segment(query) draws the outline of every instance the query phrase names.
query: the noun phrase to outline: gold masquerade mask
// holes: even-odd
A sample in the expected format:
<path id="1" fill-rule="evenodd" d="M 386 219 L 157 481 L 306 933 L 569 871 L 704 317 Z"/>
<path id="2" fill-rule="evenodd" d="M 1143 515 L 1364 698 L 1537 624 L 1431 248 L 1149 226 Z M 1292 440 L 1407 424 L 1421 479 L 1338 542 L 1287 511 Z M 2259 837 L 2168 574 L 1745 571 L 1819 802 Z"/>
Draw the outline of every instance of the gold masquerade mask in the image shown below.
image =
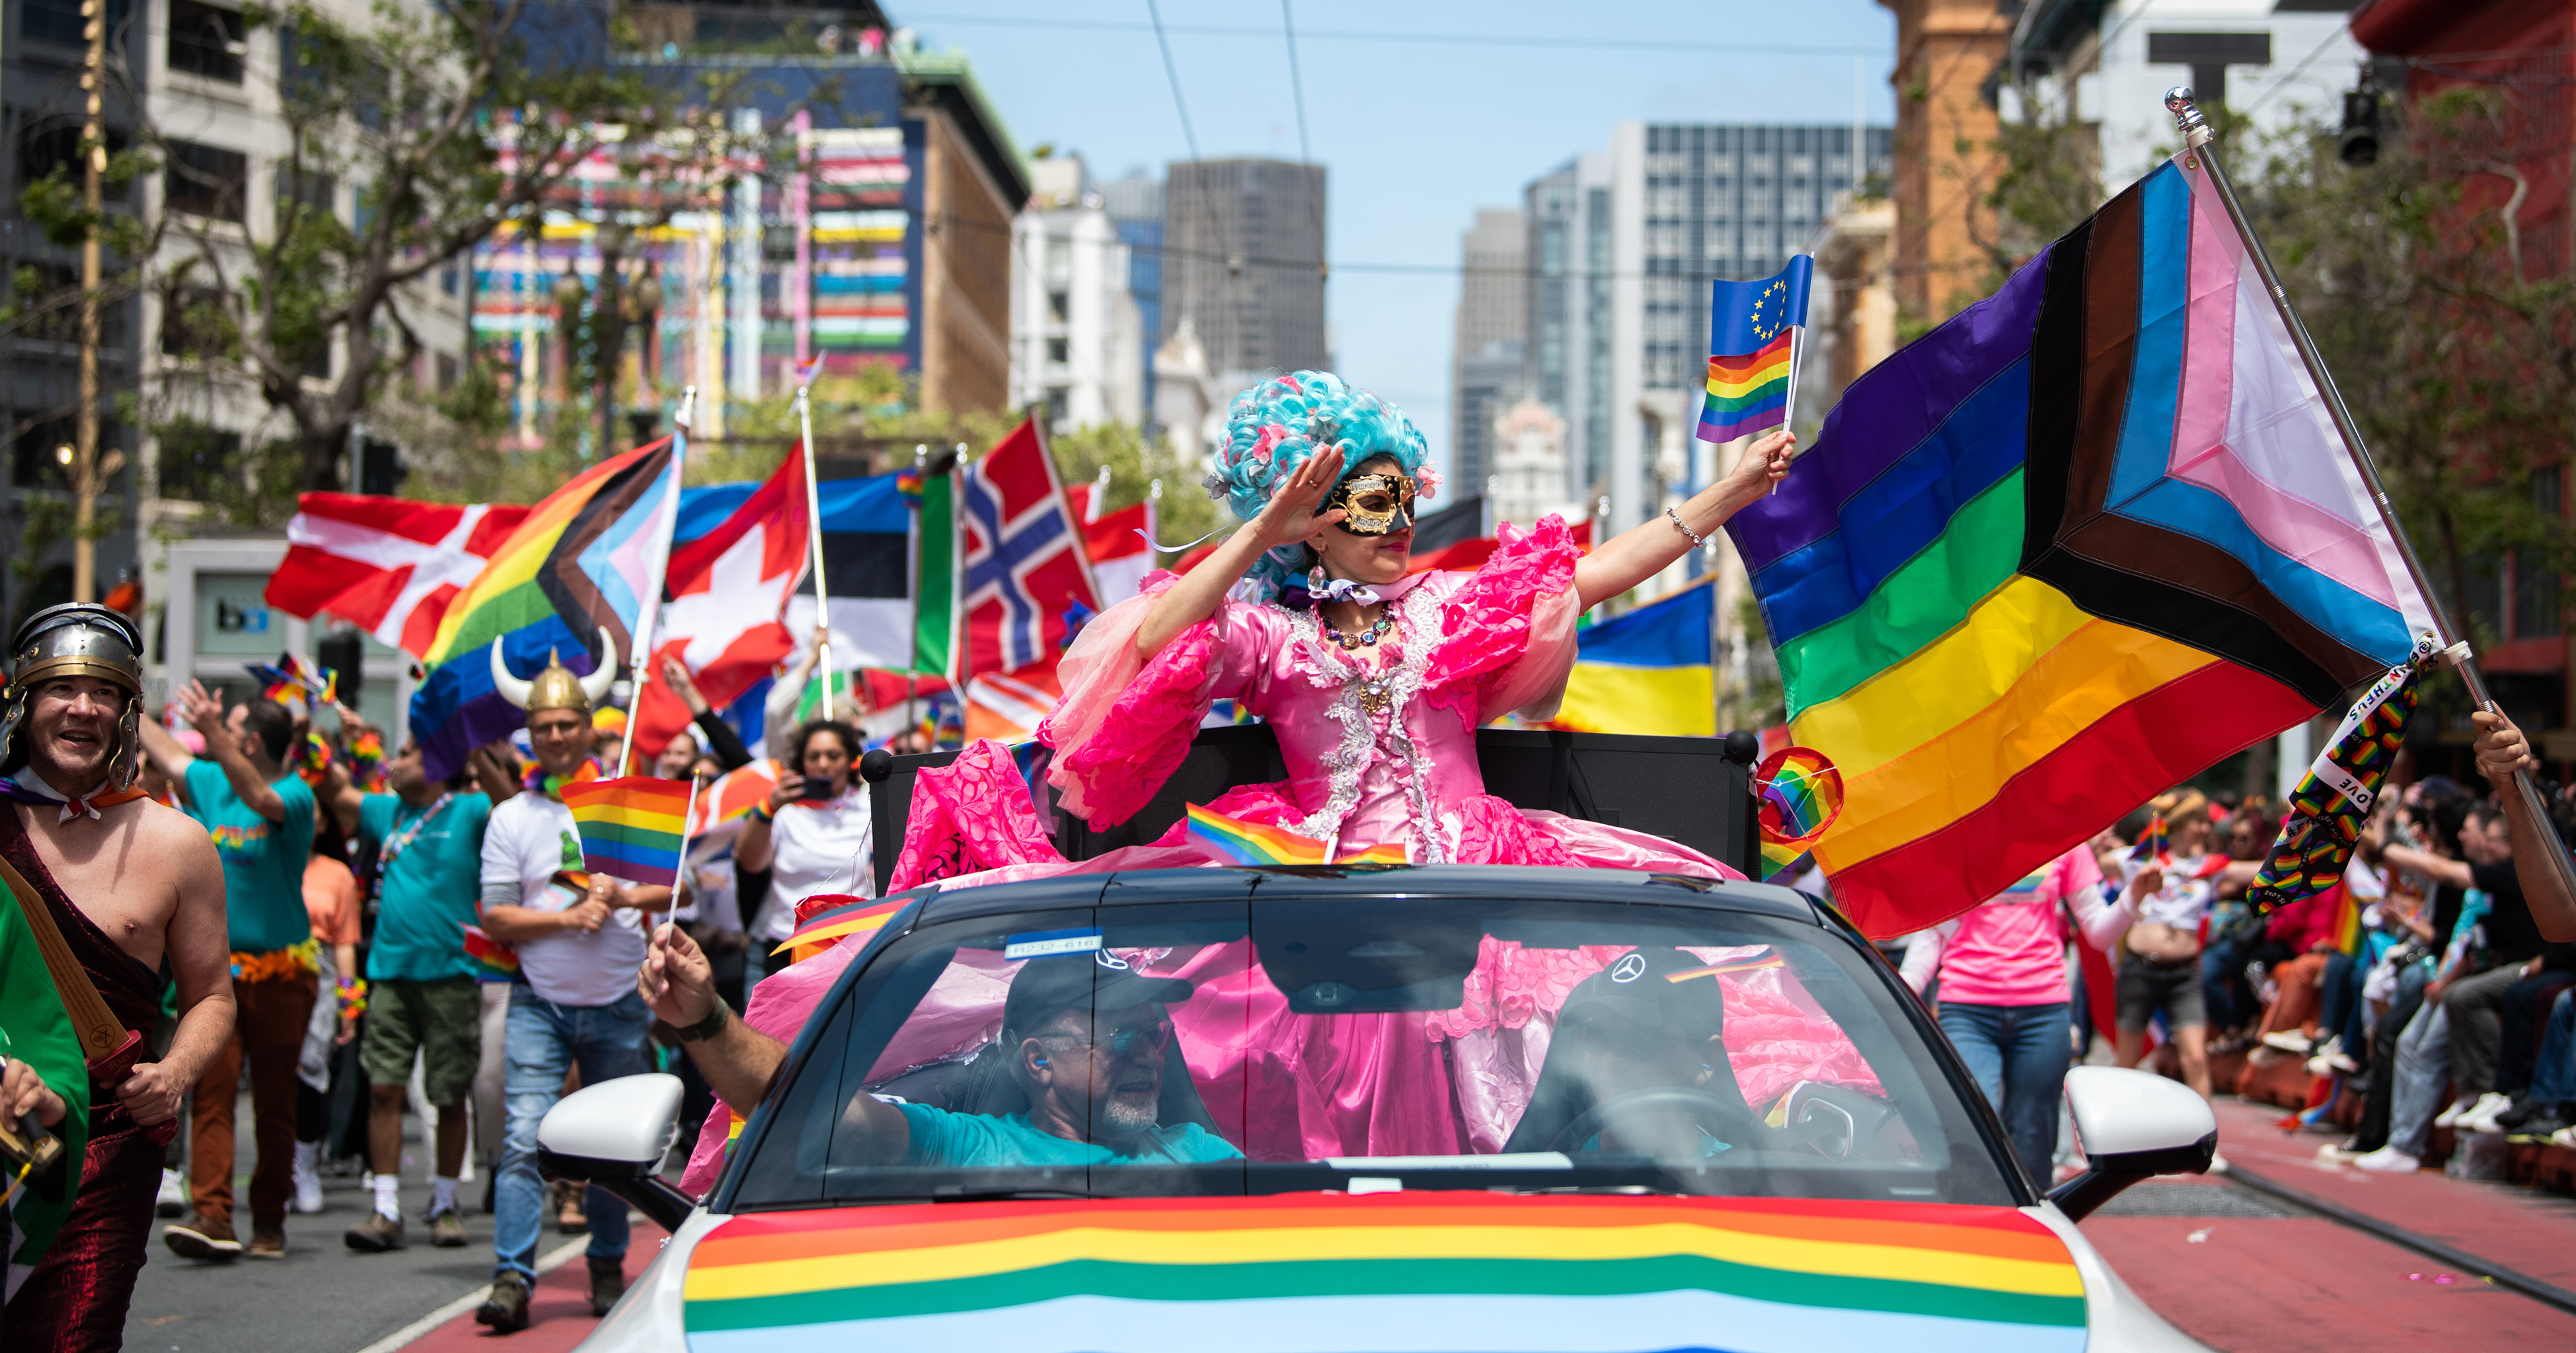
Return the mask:
<path id="1" fill-rule="evenodd" d="M 1326 509 L 1340 508 L 1348 514 L 1339 526 L 1357 536 L 1380 536 L 1412 527 L 1411 512 L 1416 496 L 1416 480 L 1403 474 L 1370 473 L 1342 479 L 1324 505 Z"/>

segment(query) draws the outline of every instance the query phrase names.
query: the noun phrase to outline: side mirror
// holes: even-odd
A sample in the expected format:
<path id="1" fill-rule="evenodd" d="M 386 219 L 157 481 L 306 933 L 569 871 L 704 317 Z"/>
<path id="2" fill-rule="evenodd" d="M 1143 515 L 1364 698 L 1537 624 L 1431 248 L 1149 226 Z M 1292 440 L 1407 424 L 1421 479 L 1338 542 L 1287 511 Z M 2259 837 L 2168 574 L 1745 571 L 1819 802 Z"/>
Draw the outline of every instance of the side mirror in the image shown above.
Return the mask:
<path id="1" fill-rule="evenodd" d="M 674 1140 L 684 1086 L 675 1075 L 652 1073 L 618 1078 L 586 1086 L 561 1099 L 545 1116 L 538 1127 L 539 1170 L 546 1179 L 591 1183 L 630 1203 L 667 1230 L 676 1230 L 695 1205 L 657 1173 Z"/>
<path id="2" fill-rule="evenodd" d="M 2205 1173 L 2216 1153 L 2217 1127 L 2210 1105 L 2186 1085 L 2142 1070 L 2087 1066 L 2069 1069 L 2064 1090 L 2088 1167 L 2086 1172 L 2049 1191 L 2047 1197 L 2072 1219 L 2080 1220 L 2132 1184 L 2159 1174 Z"/>

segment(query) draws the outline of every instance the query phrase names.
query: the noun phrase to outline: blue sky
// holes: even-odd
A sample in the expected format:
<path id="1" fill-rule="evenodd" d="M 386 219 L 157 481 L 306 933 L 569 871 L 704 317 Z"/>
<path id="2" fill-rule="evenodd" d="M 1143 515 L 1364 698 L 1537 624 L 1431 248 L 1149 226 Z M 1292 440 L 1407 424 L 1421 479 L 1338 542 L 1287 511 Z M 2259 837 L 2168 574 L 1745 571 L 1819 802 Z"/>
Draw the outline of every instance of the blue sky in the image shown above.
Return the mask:
<path id="1" fill-rule="evenodd" d="M 1329 253 L 1335 264 L 1328 301 L 1343 376 L 1405 407 L 1446 464 L 1451 333 L 1460 235 L 1479 206 L 1517 206 L 1522 185 L 1582 151 L 1603 149 L 1620 120 L 1848 124 L 1855 102 L 1855 53 L 1865 114 L 1873 126 L 1892 120 L 1893 15 L 1869 0 L 1681 4 L 1644 0 L 1590 0 L 1581 6 L 1293 0 L 1311 153 L 1330 168 Z M 1080 153 L 1099 179 L 1187 157 L 1186 143 L 1144 0 L 936 0 L 889 0 L 890 18 L 917 31 L 927 49 L 963 48 L 1023 151 L 1044 142 Z M 1203 155 L 1298 157 L 1298 127 L 1278 0 L 1159 0 L 1184 98 Z M 1525 45 L 1453 44 L 1362 35 L 1471 34 Z"/>

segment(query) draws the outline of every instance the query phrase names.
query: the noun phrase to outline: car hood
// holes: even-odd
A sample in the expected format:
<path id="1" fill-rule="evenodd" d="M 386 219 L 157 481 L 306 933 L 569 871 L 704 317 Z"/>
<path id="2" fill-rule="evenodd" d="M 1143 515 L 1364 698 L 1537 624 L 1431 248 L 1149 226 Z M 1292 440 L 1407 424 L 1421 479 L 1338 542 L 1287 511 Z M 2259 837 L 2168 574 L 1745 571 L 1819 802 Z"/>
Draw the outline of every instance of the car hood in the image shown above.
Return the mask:
<path id="1" fill-rule="evenodd" d="M 2084 1283 L 2066 1246 L 2052 1230 L 2013 1208 L 1791 1200 L 1554 1197 L 1422 1193 L 899 1205 L 743 1215 L 723 1221 L 695 1248 L 684 1283 L 686 1336 L 696 1353 L 776 1353 L 788 1347 L 1148 1353 L 1224 1346 L 1230 1353 L 1443 1350 L 1866 1350 L 1870 1353 L 2076 1353 L 2086 1342 Z"/>

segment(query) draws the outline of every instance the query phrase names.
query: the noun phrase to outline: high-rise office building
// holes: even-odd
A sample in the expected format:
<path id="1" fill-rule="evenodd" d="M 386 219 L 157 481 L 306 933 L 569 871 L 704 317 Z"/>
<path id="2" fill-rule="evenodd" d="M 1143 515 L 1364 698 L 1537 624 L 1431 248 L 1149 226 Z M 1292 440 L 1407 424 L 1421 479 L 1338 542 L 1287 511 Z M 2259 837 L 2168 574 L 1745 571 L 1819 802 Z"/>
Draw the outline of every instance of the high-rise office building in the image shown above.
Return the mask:
<path id="1" fill-rule="evenodd" d="M 1162 333 L 1169 338 L 1184 319 L 1191 320 L 1221 385 L 1238 387 L 1265 374 L 1330 365 L 1325 316 L 1326 176 L 1325 167 L 1260 159 L 1177 162 L 1169 167 L 1165 191 Z"/>
<path id="2" fill-rule="evenodd" d="M 1462 279 L 1453 340 L 1452 477 L 1460 497 L 1481 493 L 1492 464 L 1491 452 L 1498 415 L 1517 398 L 1524 376 L 1528 316 L 1526 279 L 1527 233 L 1523 212 L 1507 209 L 1479 209 L 1476 226 L 1462 235 Z"/>
<path id="3" fill-rule="evenodd" d="M 1154 352 L 1162 342 L 1162 296 L 1165 186 L 1139 169 L 1118 180 L 1097 185 L 1103 206 L 1121 241 L 1129 247 L 1128 289 L 1140 318 L 1141 405 L 1149 418 L 1155 406 Z"/>
<path id="4" fill-rule="evenodd" d="M 1615 127 L 1609 152 L 1587 154 L 1529 183 L 1524 200 L 1529 246 L 1527 383 L 1530 393 L 1565 419 L 1569 498 L 1610 497 L 1610 531 L 1635 525 L 1718 472 L 1710 455 L 1692 437 L 1705 370 L 1710 280 L 1770 275 L 1808 247 L 1837 195 L 1884 167 L 1890 134 L 1886 127 L 1859 129 L 1861 154 L 1854 157 L 1855 127 L 1667 125 L 1630 122 Z"/>

